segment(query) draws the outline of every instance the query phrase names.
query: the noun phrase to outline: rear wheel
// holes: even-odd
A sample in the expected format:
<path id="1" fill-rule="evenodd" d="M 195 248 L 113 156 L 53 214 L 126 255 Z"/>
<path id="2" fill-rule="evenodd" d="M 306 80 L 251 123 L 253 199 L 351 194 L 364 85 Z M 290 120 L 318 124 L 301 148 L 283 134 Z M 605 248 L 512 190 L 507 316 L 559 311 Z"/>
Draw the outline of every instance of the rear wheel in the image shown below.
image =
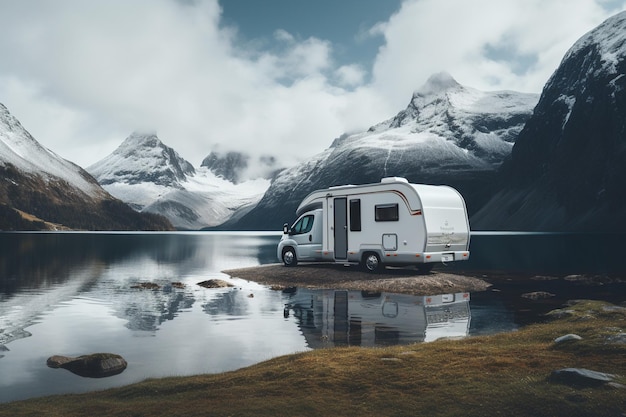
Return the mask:
<path id="1" fill-rule="evenodd" d="M 294 248 L 290 247 L 287 247 L 283 249 L 282 256 L 282 260 L 285 266 L 291 267 L 292 266 L 296 266 L 298 261 L 297 262 L 297 257 Z"/>
<path id="2" fill-rule="evenodd" d="M 376 272 L 383 268 L 379 257 L 376 253 L 370 252 L 371 253 L 366 253 L 363 257 L 362 265 L 367 272 Z"/>

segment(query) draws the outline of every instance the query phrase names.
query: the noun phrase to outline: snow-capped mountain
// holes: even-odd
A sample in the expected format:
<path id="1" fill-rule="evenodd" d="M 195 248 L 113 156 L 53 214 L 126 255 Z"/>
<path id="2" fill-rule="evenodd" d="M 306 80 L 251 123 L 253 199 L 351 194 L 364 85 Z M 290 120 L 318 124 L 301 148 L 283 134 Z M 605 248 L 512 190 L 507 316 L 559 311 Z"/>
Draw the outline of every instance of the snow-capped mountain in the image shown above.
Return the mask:
<path id="1" fill-rule="evenodd" d="M 163 219 L 138 215 L 128 207 L 111 196 L 82 168 L 62 158 L 36 141 L 4 105 L 0 104 L 0 176 L 3 180 L 0 184 L 0 204 L 2 212 L 2 229 L 42 229 L 58 227 L 95 230 L 118 229 L 172 229 L 170 225 Z"/>
<path id="2" fill-rule="evenodd" d="M 626 231 L 626 121 L 626 11 L 610 18 L 578 40 L 566 54 L 560 65 L 546 84 L 533 116 L 527 123 L 515 144 L 510 159 L 503 164 L 501 190 L 471 220 L 473 227 L 485 230 L 544 230 L 555 231 L 578 230 L 601 231 Z"/>
<path id="3" fill-rule="evenodd" d="M 447 72 L 432 76 L 423 87 L 414 93 L 408 107 L 394 117 L 372 127 L 366 132 L 350 135 L 344 135 L 333 142 L 331 147 L 302 164 L 283 171 L 278 175 L 257 207 L 237 222 L 229 222 L 222 227 L 245 229 L 279 229 L 283 222 L 293 220 L 295 209 L 304 196 L 314 190 L 335 185 L 375 182 L 386 176 L 402 176 L 413 182 L 453 185 L 462 192 L 471 212 L 481 206 L 488 199 L 497 168 L 510 153 L 517 136 L 530 116 L 538 98 L 537 94 L 526 94 L 509 91 L 485 92 L 460 85 Z"/>
<path id="4" fill-rule="evenodd" d="M 155 133 L 141 133 L 135 132 L 128 137 L 113 153 L 89 167 L 87 169 L 107 191 L 139 211 L 160 214 L 168 218 L 177 229 L 194 230 L 214 226 L 225 222 L 237 212 L 248 210 L 258 202 L 269 185 L 269 180 L 257 179 L 236 184 L 217 175 L 206 167 L 195 168 L 171 148 L 162 143 Z"/>
<path id="5" fill-rule="evenodd" d="M 98 199 L 107 198 L 106 194 L 98 184 L 80 167 L 62 158 L 36 141 L 30 134 L 8 110 L 4 105 L 0 104 L 0 166 L 5 168 L 10 165 L 26 174 L 33 174 L 41 176 L 45 181 L 55 181 L 64 180 L 78 191 L 82 192 L 91 198 Z"/>

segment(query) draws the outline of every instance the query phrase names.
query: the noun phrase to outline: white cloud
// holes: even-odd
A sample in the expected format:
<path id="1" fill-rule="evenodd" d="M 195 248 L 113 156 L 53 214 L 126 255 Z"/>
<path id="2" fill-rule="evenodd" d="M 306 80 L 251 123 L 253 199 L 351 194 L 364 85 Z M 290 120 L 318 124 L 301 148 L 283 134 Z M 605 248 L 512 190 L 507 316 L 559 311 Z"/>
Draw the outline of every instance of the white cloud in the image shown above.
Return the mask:
<path id="1" fill-rule="evenodd" d="M 373 81 L 367 85 L 368 71 L 358 63 L 336 66 L 331 40 L 312 37 L 301 39 L 277 27 L 272 45 L 264 42 L 239 44 L 236 28 L 220 26 L 221 11 L 217 0 L 182 2 L 174 0 L 114 0 L 98 1 L 73 0 L 0 2 L 3 24 L 0 31 L 0 100 L 42 144 L 64 157 L 86 167 L 110 153 L 135 129 L 156 129 L 162 140 L 196 165 L 219 143 L 222 150 L 246 150 L 254 154 L 274 154 L 289 162 L 308 157 L 326 148 L 340 133 L 368 128 L 402 109 L 409 102 L 412 91 L 422 85 L 431 74 L 445 69 L 463 84 L 487 90 L 510 89 L 538 92 L 573 42 L 609 15 L 592 0 L 504 0 L 497 2 L 485 0 L 407 0 L 390 20 L 371 29 L 370 36 L 383 36 L 385 41 L 373 68 Z"/>
<path id="2" fill-rule="evenodd" d="M 336 70 L 336 74 L 339 84 L 347 87 L 351 87 L 355 86 L 362 85 L 366 75 L 364 70 L 358 65 L 354 64 L 352 65 L 344 65 L 340 67 Z"/>
<path id="3" fill-rule="evenodd" d="M 433 73 L 444 70 L 453 75 L 460 83 L 484 90 L 510 89 L 520 91 L 539 92 L 566 52 L 576 40 L 600 23 L 616 10 L 608 12 L 594 0 L 504 0 L 496 2 L 488 0 L 475 0 L 470 2 L 465 0 L 406 0 L 399 11 L 387 22 L 373 28 L 371 32 L 382 34 L 385 38 L 385 44 L 379 54 L 373 70 L 374 78 L 374 87 L 395 104 L 406 101 L 407 91 L 416 89 Z"/>

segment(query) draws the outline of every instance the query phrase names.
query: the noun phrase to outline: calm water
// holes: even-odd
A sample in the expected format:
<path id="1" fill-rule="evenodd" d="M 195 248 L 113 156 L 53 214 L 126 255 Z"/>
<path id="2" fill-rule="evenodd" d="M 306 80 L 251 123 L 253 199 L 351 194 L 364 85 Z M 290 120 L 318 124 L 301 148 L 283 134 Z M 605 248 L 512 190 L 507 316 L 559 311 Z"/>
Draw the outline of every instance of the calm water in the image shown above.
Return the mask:
<path id="1" fill-rule="evenodd" d="M 0 233 L 0 402 L 58 393 L 81 392 L 123 385 L 154 377 L 220 372 L 235 369 L 281 355 L 327 346 L 353 345 L 376 346 L 427 341 L 446 336 L 461 336 L 508 331 L 537 318 L 537 314 L 581 293 L 588 297 L 619 299 L 625 291 L 622 283 L 606 279 L 593 285 L 568 278 L 536 280 L 530 290 L 550 290 L 558 295 L 546 301 L 529 301 L 518 296 L 530 287 L 513 279 L 498 292 L 446 294 L 421 297 L 356 291 L 291 289 L 283 292 L 221 274 L 222 270 L 276 262 L 275 249 L 279 236 L 275 234 L 231 233 L 48 233 Z M 472 260 L 462 268 L 473 270 L 505 270 L 542 273 L 610 272 L 619 275 L 623 269 L 618 255 L 624 251 L 622 236 L 604 237 L 600 249 L 575 236 L 478 234 L 472 237 Z M 120 353 L 128 362 L 128 368 L 120 375 L 99 379 L 82 378 L 65 370 L 47 368 L 46 359 L 53 355 L 75 356 L 97 352 Z M 210 278 L 228 279 L 236 287 L 224 289 L 205 289 L 196 284 Z M 155 290 L 133 288 L 146 281 L 161 286 Z"/>

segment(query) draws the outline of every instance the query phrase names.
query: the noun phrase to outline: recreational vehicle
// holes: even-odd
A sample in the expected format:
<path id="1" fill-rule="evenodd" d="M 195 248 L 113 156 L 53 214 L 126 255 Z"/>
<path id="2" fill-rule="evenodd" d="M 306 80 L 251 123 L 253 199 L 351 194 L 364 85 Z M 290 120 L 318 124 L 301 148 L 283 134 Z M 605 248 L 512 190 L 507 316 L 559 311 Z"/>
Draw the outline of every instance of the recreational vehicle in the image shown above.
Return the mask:
<path id="1" fill-rule="evenodd" d="M 360 264 L 371 273 L 388 265 L 415 265 L 420 272 L 429 272 L 434 264 L 468 260 L 470 228 L 464 200 L 458 191 L 448 186 L 439 186 L 409 183 L 405 178 L 390 177 L 373 184 L 338 186 L 312 192 L 301 203 L 296 212 L 297 219 L 290 228 L 286 223 L 283 228 L 283 235 L 277 249 L 277 257 L 287 266 L 295 266 L 298 262 L 325 261 L 346 264 Z"/>

